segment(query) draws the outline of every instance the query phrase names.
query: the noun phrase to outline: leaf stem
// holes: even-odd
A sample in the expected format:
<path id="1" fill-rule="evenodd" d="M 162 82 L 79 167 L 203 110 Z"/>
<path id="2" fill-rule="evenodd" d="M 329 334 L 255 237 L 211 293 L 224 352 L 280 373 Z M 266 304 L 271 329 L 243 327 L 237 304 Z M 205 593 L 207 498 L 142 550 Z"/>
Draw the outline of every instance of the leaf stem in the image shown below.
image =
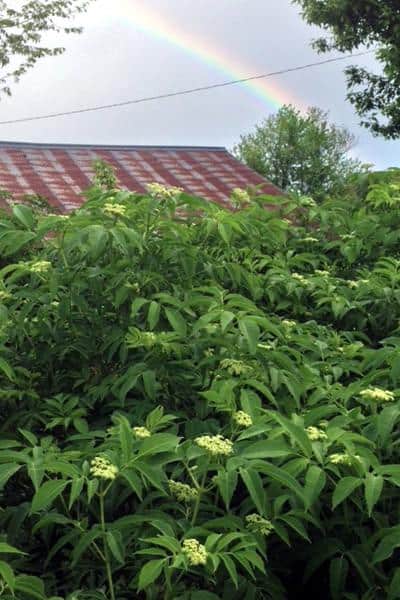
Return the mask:
<path id="1" fill-rule="evenodd" d="M 106 570 L 107 577 L 110 593 L 111 600 L 115 600 L 115 595 L 111 567 L 110 560 L 106 538 L 105 512 L 104 509 L 104 497 L 107 490 L 99 493 L 100 509 L 100 523 L 103 534 L 104 554 L 104 559 Z"/>

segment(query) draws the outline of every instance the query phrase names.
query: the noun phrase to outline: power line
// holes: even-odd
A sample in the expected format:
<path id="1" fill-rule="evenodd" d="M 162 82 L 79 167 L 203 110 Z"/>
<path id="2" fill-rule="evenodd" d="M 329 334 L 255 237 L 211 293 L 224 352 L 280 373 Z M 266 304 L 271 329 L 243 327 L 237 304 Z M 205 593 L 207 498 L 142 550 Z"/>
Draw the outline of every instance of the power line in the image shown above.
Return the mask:
<path id="1" fill-rule="evenodd" d="M 59 117 L 103 110 L 153 101 L 179 96 L 192 94 L 204 91 L 231 86 L 287 73 L 304 70 L 313 67 L 335 62 L 346 60 L 350 58 L 358 57 L 373 53 L 375 49 L 362 52 L 341 56 L 307 64 L 259 75 L 251 76 L 234 80 L 193 88 L 178 91 L 140 98 L 104 105 L 100 105 L 91 107 L 28 117 L 24 117 L 10 120 L 0 121 L 0 125 L 14 124 L 24 122 L 41 120 Z"/>

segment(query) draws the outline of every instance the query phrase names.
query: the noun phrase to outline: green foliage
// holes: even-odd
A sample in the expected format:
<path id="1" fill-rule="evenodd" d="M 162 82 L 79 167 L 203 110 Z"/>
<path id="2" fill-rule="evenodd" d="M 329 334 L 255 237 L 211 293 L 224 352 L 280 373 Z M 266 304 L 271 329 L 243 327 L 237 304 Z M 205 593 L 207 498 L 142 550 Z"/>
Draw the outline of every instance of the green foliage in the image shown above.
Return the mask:
<path id="1" fill-rule="evenodd" d="M 349 176 L 362 170 L 362 164 L 347 155 L 356 140 L 346 129 L 328 123 L 328 114 L 316 108 L 310 108 L 305 115 L 290 105 L 285 105 L 277 113 L 269 117 L 256 127 L 254 132 L 242 136 L 239 143 L 233 151 L 239 159 L 268 179 L 282 190 L 312 196 L 319 201 L 330 193 L 340 193 Z"/>
<path id="2" fill-rule="evenodd" d="M 61 54 L 65 49 L 61 47 L 46 47 L 42 42 L 43 36 L 48 32 L 80 33 L 81 29 L 74 27 L 68 27 L 62 26 L 62 21 L 71 18 L 76 14 L 85 10 L 91 0 L 33 0 L 18 2 L 7 0 L 0 0 L 0 63 L 2 70 L 0 78 L 0 93 L 11 94 L 9 82 L 18 80 L 43 57 Z"/>
<path id="3" fill-rule="evenodd" d="M 0 219 L 0 376 L 1 380 L 0 473 L 0 595 L 6 600 L 158 600 L 321 598 L 321 582 L 330 598 L 396 598 L 398 593 L 399 524 L 398 520 L 400 392 L 400 200 L 389 186 L 369 190 L 367 201 L 329 200 L 318 205 L 309 198 L 284 199 L 274 212 L 263 208 L 272 198 L 262 197 L 234 213 L 177 191 L 144 195 L 92 187 L 84 206 L 69 216 L 44 215 L 22 205 Z M 378 199 L 386 194 L 395 200 L 384 204 Z"/>
<path id="4" fill-rule="evenodd" d="M 314 46 L 321 52 L 336 50 L 348 53 L 363 47 L 376 49 L 375 56 L 381 67 L 381 73 L 375 73 L 362 67 L 352 66 L 346 68 L 348 91 L 348 98 L 355 108 L 361 119 L 361 124 L 376 134 L 389 138 L 398 138 L 400 134 L 400 8 L 398 0 L 364 0 L 360 1 L 346 0 L 292 0 L 301 6 L 303 15 L 307 22 L 320 27 L 329 32 L 329 37 L 316 40 Z"/>

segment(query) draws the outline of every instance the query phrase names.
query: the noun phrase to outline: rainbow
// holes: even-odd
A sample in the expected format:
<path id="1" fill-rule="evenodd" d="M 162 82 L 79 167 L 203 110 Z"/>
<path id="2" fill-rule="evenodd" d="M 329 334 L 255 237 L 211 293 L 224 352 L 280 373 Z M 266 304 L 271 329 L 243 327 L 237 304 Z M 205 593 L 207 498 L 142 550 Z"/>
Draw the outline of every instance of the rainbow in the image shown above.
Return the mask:
<path id="1" fill-rule="evenodd" d="M 214 46 L 209 42 L 195 37 L 192 33 L 189 35 L 172 22 L 151 9 L 142 6 L 145 0 L 134 2 L 130 0 L 120 0 L 112 5 L 113 14 L 117 13 L 124 21 L 132 24 L 136 28 L 153 38 L 167 43 L 181 50 L 186 54 L 203 63 L 222 74 L 229 80 L 234 80 L 258 74 L 254 72 L 254 68 L 241 62 L 228 54 L 222 48 Z M 278 109 L 284 104 L 292 104 L 304 110 L 303 102 L 294 98 L 281 86 L 271 79 L 260 79 L 239 84 L 274 109 Z"/>

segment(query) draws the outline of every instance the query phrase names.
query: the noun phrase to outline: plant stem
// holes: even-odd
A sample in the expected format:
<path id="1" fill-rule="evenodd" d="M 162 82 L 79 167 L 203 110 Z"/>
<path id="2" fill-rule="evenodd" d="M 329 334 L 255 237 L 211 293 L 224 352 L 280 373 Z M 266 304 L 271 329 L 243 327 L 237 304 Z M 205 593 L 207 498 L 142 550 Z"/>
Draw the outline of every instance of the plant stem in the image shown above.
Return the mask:
<path id="1" fill-rule="evenodd" d="M 106 571 L 110 593 L 111 600 L 115 600 L 115 595 L 113 583 L 111 567 L 109 554 L 106 539 L 106 528 L 105 524 L 104 503 L 104 499 L 105 493 L 104 491 L 99 494 L 100 506 L 100 520 L 101 528 L 103 533 L 104 555 Z"/>
<path id="2" fill-rule="evenodd" d="M 208 461 L 207 461 L 200 485 L 198 489 L 198 494 L 194 508 L 191 523 L 192 527 L 195 524 L 200 506 L 201 497 L 204 490 L 205 482 L 208 471 Z"/>

